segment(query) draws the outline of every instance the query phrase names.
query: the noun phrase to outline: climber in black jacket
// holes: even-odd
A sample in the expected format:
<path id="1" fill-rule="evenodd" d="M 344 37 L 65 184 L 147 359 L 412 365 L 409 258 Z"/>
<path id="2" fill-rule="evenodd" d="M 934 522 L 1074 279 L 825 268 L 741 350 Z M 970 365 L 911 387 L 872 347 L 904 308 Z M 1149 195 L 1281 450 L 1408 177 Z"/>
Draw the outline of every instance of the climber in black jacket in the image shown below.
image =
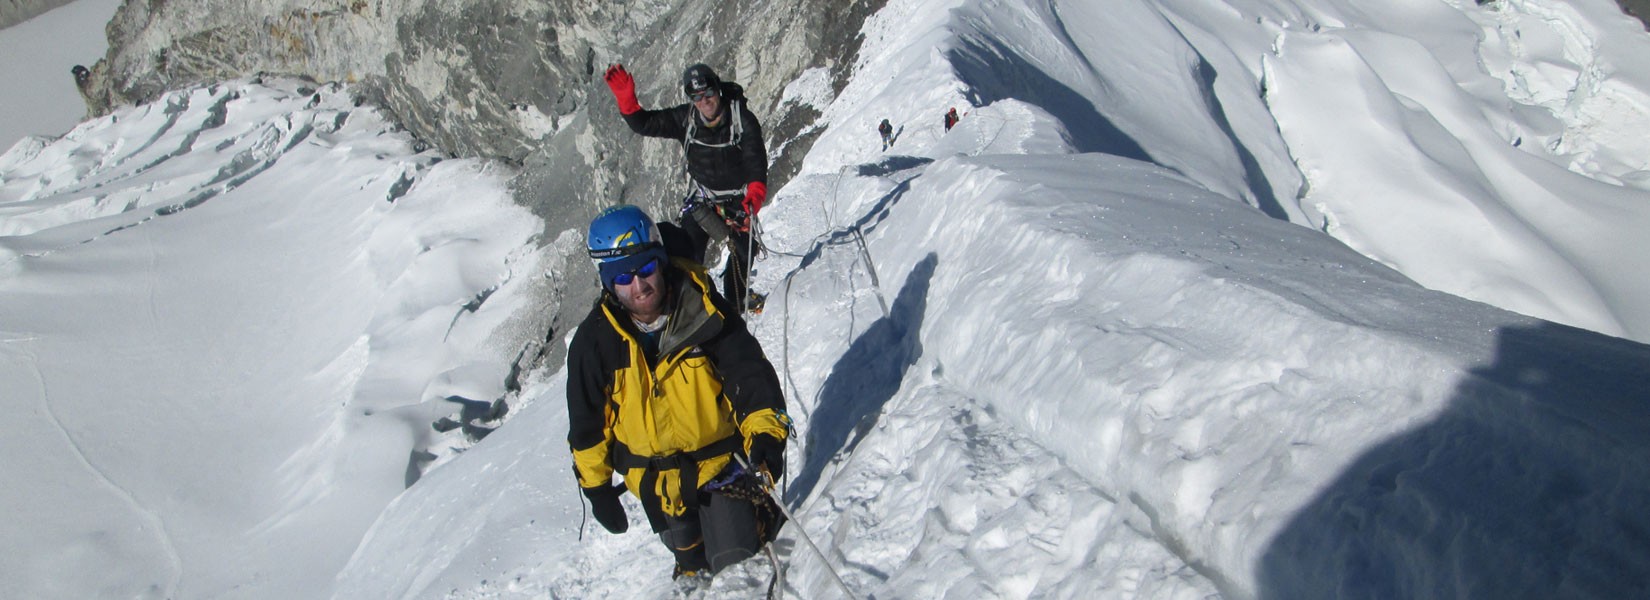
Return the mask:
<path id="1" fill-rule="evenodd" d="M 767 157 L 760 123 L 748 107 L 741 85 L 722 81 L 710 67 L 699 63 L 685 69 L 680 85 L 689 102 L 661 110 L 644 110 L 637 99 L 633 77 L 619 63 L 609 66 L 604 77 L 628 126 L 639 135 L 677 139 L 683 144 L 687 172 L 697 188 L 685 199 L 680 224 L 691 238 L 700 263 L 711 239 L 727 240 L 733 257 L 722 275 L 725 297 L 737 301 L 747 310 L 760 311 L 761 295 L 748 291 L 748 278 L 754 251 L 749 219 L 759 212 L 767 197 Z"/>

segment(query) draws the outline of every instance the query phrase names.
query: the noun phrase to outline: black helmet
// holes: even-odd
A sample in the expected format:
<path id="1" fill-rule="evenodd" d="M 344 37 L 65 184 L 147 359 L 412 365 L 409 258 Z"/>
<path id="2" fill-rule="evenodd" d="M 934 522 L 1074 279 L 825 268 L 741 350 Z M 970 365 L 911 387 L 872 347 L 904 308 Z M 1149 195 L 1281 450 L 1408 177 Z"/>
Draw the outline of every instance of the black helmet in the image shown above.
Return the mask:
<path id="1" fill-rule="evenodd" d="M 721 80 L 711 68 L 702 63 L 689 66 L 682 74 L 682 85 L 684 94 L 690 97 L 698 93 L 710 90 L 720 94 Z"/>

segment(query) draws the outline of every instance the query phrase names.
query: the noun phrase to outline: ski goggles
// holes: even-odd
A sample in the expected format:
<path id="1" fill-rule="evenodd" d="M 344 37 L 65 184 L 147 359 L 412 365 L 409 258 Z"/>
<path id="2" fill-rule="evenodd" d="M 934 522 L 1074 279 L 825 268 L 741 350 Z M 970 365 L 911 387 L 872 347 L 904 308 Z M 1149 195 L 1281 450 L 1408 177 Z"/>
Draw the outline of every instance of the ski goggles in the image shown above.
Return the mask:
<path id="1" fill-rule="evenodd" d="M 632 284 L 637 277 L 649 277 L 658 272 L 660 266 L 660 262 L 657 258 L 649 261 L 634 271 L 619 273 L 612 278 L 612 281 L 615 286 L 624 286 Z"/>

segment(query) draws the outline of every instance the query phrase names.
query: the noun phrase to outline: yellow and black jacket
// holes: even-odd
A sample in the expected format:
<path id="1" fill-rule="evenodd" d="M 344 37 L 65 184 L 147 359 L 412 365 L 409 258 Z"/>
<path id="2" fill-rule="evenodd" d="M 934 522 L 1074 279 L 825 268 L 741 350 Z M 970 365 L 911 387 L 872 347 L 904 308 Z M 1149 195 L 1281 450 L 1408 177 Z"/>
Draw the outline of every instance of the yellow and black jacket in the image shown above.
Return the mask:
<path id="1" fill-rule="evenodd" d="M 629 491 L 641 498 L 655 532 L 663 529 L 662 515 L 681 516 L 698 505 L 692 491 L 712 480 L 731 460 L 731 451 L 748 451 L 751 436 L 763 434 L 786 440 L 789 423 L 777 374 L 743 321 L 713 289 L 702 265 L 676 257 L 665 273 L 670 293 L 670 318 L 659 340 L 657 356 L 650 356 L 634 323 L 607 292 L 577 329 L 569 348 L 567 393 L 570 424 L 569 438 L 581 487 L 609 486 L 614 470 L 619 470 Z"/>

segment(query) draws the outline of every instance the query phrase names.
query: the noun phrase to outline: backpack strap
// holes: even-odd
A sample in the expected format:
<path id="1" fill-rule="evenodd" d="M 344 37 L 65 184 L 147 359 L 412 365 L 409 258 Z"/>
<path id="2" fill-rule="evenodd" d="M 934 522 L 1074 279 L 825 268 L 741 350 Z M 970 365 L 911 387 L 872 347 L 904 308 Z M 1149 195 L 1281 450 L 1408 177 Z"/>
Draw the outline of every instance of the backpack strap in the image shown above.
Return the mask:
<path id="1" fill-rule="evenodd" d="M 742 109 L 743 101 L 735 98 L 727 106 L 728 116 L 731 120 L 729 141 L 722 143 L 709 143 L 696 140 L 697 122 L 702 118 L 696 109 L 690 110 L 685 128 L 685 132 L 683 144 L 685 150 L 691 143 L 712 148 L 723 148 L 738 145 L 742 139 L 743 129 Z"/>

